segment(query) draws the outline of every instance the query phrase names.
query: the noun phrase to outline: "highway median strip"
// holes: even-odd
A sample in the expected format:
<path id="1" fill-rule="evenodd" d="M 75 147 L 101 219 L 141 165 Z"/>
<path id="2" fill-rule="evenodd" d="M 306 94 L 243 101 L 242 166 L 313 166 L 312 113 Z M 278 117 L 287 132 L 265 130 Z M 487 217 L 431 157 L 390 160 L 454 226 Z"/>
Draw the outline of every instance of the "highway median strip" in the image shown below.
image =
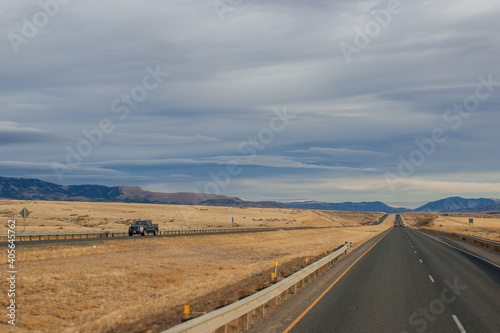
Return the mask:
<path id="1" fill-rule="evenodd" d="M 124 237 L 129 236 L 129 231 L 118 230 L 116 231 L 101 231 L 79 232 L 43 233 L 20 233 L 16 235 L 16 241 L 36 241 L 57 240 L 91 238 L 103 238 Z M 158 231 L 158 235 L 173 235 L 196 234 L 223 233 L 248 232 L 273 231 L 282 230 L 302 230 L 322 228 L 328 228 L 326 227 L 304 226 L 278 226 L 276 227 L 245 227 L 223 228 L 209 228 L 187 229 L 162 229 Z M 0 234 L 0 242 L 6 242 L 8 238 L 8 234 Z"/>

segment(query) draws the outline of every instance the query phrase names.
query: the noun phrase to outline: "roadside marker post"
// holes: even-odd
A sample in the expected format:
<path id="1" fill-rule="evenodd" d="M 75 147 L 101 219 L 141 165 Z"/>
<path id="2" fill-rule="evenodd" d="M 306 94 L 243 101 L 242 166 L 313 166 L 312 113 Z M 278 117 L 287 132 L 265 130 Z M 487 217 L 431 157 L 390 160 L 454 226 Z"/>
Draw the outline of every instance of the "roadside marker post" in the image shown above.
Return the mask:
<path id="1" fill-rule="evenodd" d="M 277 278 L 277 270 L 278 262 L 276 259 L 274 262 L 274 277 Z"/>
<path id="2" fill-rule="evenodd" d="M 184 312 L 181 321 L 184 322 L 206 314 L 206 312 L 191 312 L 190 310 L 190 306 L 188 305 L 184 305 Z"/>
<path id="3" fill-rule="evenodd" d="M 24 227 L 23 232 L 25 232 L 26 228 L 26 218 L 29 216 L 30 212 L 27 208 L 23 208 L 20 212 L 19 214 L 23 217 L 24 221 Z"/>

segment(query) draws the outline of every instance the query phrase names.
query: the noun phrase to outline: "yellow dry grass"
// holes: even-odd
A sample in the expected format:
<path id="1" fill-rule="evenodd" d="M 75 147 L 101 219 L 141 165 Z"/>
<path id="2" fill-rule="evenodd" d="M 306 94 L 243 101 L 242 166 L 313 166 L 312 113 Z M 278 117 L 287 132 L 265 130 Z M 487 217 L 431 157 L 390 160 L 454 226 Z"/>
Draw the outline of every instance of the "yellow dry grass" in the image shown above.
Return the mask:
<path id="1" fill-rule="evenodd" d="M 81 332 L 137 332 L 150 329 L 157 332 L 179 323 L 183 305 L 190 304 L 193 311 L 208 311 L 214 309 L 216 299 L 235 299 L 239 290 L 252 288 L 255 284 L 269 279 L 274 260 L 278 259 L 280 270 L 351 240 L 356 246 L 391 226 L 390 218 L 379 226 L 362 226 L 368 219 L 378 218 L 381 214 L 354 213 L 351 221 L 348 213 L 321 212 L 290 210 L 245 209 L 213 207 L 188 207 L 198 214 L 192 216 L 195 227 L 207 227 L 211 216 L 228 225 L 230 216 L 237 216 L 237 221 L 244 220 L 259 224 L 266 221 L 271 224 L 314 224 L 335 226 L 328 229 L 168 238 L 139 237 L 68 246 L 17 247 L 17 290 L 18 320 L 16 329 L 6 325 L 6 318 L 0 317 L 0 331 Z M 34 215 L 46 210 L 49 217 L 51 208 L 55 215 L 78 212 L 97 206 L 100 212 L 107 212 L 110 206 L 122 211 L 137 211 L 159 214 L 181 208 L 149 205 L 101 204 L 65 203 L 47 203 L 50 209 L 42 202 L 38 202 L 33 210 Z M 9 287 L 4 279 L 0 285 L 3 295 Z M 1 297 L 0 307 L 6 308 L 7 297 Z M 5 258 L 1 261 L 0 270 L 7 271 Z M 190 227 L 189 221 L 175 227 Z M 116 221 L 116 217 L 105 226 L 111 227 Z M 90 216 L 95 209 L 85 212 Z M 71 222 L 64 222 L 71 229 Z M 16 202 L 20 206 L 30 204 Z"/>
<path id="2" fill-rule="evenodd" d="M 407 213 L 403 215 L 403 219 L 410 225 L 417 225 L 419 221 L 423 223 L 422 227 L 425 227 L 450 232 L 455 232 L 500 241 L 500 219 L 496 215 L 486 214 L 453 214 L 419 213 Z M 473 217 L 473 224 L 469 224 L 469 219 Z"/>
<path id="3" fill-rule="evenodd" d="M 140 219 L 150 219 L 162 229 L 222 227 L 232 227 L 231 217 L 235 218 L 236 225 L 241 227 L 252 226 L 312 225 L 321 226 L 330 226 L 335 225 L 334 219 L 330 220 L 318 218 L 318 215 L 307 210 L 219 207 L 168 205 L 113 203 L 27 201 L 5 200 L 0 200 L 0 222 L 5 225 L 9 219 L 15 218 L 18 226 L 22 228 L 23 220 L 19 213 L 25 206 L 31 213 L 26 221 L 27 225 L 26 232 L 55 232 L 119 230 L 126 230 L 133 221 Z"/>

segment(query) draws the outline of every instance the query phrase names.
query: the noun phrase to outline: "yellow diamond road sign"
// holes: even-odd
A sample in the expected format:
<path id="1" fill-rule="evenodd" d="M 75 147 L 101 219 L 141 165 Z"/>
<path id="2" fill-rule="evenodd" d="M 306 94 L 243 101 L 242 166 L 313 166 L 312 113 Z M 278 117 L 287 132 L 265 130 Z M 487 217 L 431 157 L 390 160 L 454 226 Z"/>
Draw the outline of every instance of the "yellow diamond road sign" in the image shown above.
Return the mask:
<path id="1" fill-rule="evenodd" d="M 24 218 L 28 217 L 28 216 L 30 213 L 28 209 L 24 208 L 22 208 L 24 209 L 20 211 L 20 215 Z"/>

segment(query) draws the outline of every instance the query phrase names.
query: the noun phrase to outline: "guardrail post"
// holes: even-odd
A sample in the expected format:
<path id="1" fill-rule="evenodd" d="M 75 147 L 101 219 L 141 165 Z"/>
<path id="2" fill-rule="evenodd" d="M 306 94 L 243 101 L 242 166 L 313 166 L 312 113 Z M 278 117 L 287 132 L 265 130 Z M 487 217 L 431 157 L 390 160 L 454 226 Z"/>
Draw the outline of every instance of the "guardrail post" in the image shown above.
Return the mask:
<path id="1" fill-rule="evenodd" d="M 265 314 L 264 304 L 260 306 L 255 309 L 255 315 L 260 318 L 264 318 Z"/>
<path id="2" fill-rule="evenodd" d="M 288 296 L 288 291 L 286 290 L 284 291 L 280 294 L 280 301 L 283 302 L 287 300 Z"/>
<path id="3" fill-rule="evenodd" d="M 247 313 L 238 318 L 238 331 L 241 332 L 248 330 L 249 317 L 249 313 Z"/>
<path id="4" fill-rule="evenodd" d="M 276 308 L 278 304 L 278 297 L 275 297 L 269 301 L 269 303 L 272 307 Z"/>

